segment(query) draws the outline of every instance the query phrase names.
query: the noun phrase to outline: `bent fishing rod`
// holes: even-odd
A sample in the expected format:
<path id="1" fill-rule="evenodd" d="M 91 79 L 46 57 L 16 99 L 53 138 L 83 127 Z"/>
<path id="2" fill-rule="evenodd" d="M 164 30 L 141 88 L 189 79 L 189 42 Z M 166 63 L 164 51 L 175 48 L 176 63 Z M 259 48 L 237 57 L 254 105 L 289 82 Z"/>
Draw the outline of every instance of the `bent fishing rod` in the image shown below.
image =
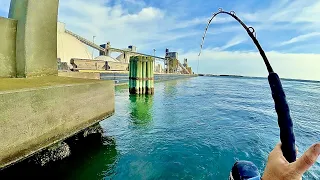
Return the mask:
<path id="1" fill-rule="evenodd" d="M 200 57 L 205 39 L 208 29 L 212 21 L 217 15 L 221 14 L 225 14 L 229 15 L 239 22 L 246 31 L 253 41 L 257 48 L 265 64 L 269 74 L 268 79 L 275 105 L 275 109 L 278 117 L 278 123 L 280 130 L 280 138 L 282 145 L 282 151 L 284 156 L 289 163 L 296 161 L 295 137 L 293 130 L 293 123 L 290 114 L 290 112 L 285 93 L 282 86 L 279 76 L 273 70 L 264 51 L 258 41 L 256 37 L 255 31 L 253 27 L 247 27 L 236 15 L 234 11 L 227 12 L 219 8 L 219 12 L 213 14 L 207 25 L 205 29 L 204 35 L 203 35 L 199 53 L 198 58 Z"/>

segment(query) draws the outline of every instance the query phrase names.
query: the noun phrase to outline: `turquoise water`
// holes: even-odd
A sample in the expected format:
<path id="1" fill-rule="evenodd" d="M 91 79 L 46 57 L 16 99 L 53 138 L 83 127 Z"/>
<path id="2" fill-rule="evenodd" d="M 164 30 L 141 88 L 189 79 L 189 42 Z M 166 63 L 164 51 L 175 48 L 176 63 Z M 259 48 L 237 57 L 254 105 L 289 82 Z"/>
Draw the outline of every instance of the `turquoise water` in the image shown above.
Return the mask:
<path id="1" fill-rule="evenodd" d="M 155 96 L 129 96 L 127 88 L 116 88 L 116 112 L 114 116 L 102 122 L 101 125 L 105 131 L 104 136 L 108 138 L 103 144 L 85 145 L 81 148 L 82 152 L 55 165 L 47 168 L 51 171 L 45 175 L 60 177 L 62 179 L 113 179 L 117 180 L 130 179 L 215 179 L 219 180 L 227 179 L 231 168 L 236 160 L 249 160 L 254 162 L 259 168 L 263 172 L 268 154 L 279 140 L 279 134 L 276 115 L 268 84 L 267 79 L 248 78 L 212 77 L 198 77 L 175 81 L 169 81 L 155 84 Z M 316 82 L 283 80 L 283 83 L 291 109 L 294 125 L 297 144 L 300 151 L 304 151 L 312 144 L 320 141 L 320 83 Z M 305 179 L 320 179 L 320 158 L 316 164 L 305 176 Z"/>
<path id="2" fill-rule="evenodd" d="M 172 81 L 156 84 L 156 94 L 152 96 L 129 96 L 127 89 L 118 90 L 116 96 L 116 112 L 115 116 L 101 123 L 106 132 L 105 135 L 115 137 L 118 154 L 112 168 L 105 171 L 110 173 L 105 176 L 102 172 L 99 178 L 122 179 L 227 179 L 230 169 L 235 161 L 240 159 L 252 161 L 263 171 L 268 154 L 279 140 L 279 134 L 277 124 L 277 119 L 267 80 L 262 79 L 215 77 L 200 77 L 177 81 Z M 320 83 L 292 81 L 283 81 L 294 121 L 297 144 L 300 151 L 304 151 L 307 147 L 316 142 L 320 141 Z M 320 159 L 307 175 L 305 179 L 317 179 L 320 175 Z"/>

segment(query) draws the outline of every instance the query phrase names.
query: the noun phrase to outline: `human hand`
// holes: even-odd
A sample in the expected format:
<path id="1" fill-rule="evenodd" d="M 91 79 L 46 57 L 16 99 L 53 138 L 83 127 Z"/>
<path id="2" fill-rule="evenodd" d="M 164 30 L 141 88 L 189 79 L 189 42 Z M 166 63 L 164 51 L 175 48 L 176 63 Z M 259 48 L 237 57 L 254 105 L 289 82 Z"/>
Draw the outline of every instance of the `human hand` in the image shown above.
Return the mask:
<path id="1" fill-rule="evenodd" d="M 287 161 L 283 155 L 281 148 L 281 143 L 280 143 L 276 145 L 276 146 L 273 150 L 269 155 L 268 160 L 268 162 L 263 175 L 262 180 L 301 180 L 304 173 L 316 162 L 318 157 L 320 154 L 320 143 L 315 144 L 308 149 L 296 162 L 290 163 Z"/>

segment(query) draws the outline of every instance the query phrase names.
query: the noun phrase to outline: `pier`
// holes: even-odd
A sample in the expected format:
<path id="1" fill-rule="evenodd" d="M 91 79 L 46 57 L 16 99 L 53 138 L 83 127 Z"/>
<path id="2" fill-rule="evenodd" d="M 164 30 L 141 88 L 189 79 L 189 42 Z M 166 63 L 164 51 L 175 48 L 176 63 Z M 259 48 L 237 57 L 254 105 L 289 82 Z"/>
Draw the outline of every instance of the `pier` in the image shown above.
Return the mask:
<path id="1" fill-rule="evenodd" d="M 186 59 L 182 65 L 178 60 L 177 53 L 166 52 L 166 56 L 162 57 L 136 52 L 134 45 L 124 49 L 113 48 L 110 44 L 98 45 L 66 29 L 64 25 L 57 21 L 59 0 L 42 1 L 34 0 L 12 0 L 8 18 L 0 18 L 0 39 L 4 45 L 0 47 L 0 110 L 0 137 L 0 169 L 5 168 L 18 162 L 35 155 L 51 147 L 67 147 L 71 138 L 80 135 L 86 136 L 90 132 L 94 134 L 96 125 L 101 121 L 113 115 L 115 111 L 115 83 L 120 79 L 124 79 L 129 86 L 129 93 L 134 94 L 154 94 L 154 80 L 166 80 L 193 77 L 192 70 L 187 64 Z M 100 56 L 96 58 L 69 57 L 62 59 L 59 54 L 60 40 L 58 36 L 66 36 L 73 41 L 78 41 L 100 52 Z M 162 70 L 155 71 L 155 60 L 161 61 L 164 65 Z M 108 55 L 113 52 L 118 52 L 122 53 L 116 60 Z M 46 14 L 40 17 L 39 14 Z"/>
<path id="2" fill-rule="evenodd" d="M 110 116 L 114 113 L 114 82 L 97 80 L 68 78 L 69 77 L 58 77 L 57 58 L 57 26 L 58 0 L 43 1 L 31 0 L 12 0 L 10 9 L 9 18 L 0 18 L 0 38 L 3 44 L 0 49 L 1 58 L 0 73 L 0 115 L 1 119 L 0 124 L 0 169 L 13 164 L 30 156 L 52 145 L 64 140 Z M 39 14 L 45 14 L 45 16 L 39 16 Z"/>
<path id="3" fill-rule="evenodd" d="M 153 66 L 154 68 L 153 62 L 154 64 L 153 59 L 142 56 L 135 56 L 137 57 L 132 57 L 130 58 L 129 79 L 129 90 L 130 94 L 154 94 L 154 73 Z"/>

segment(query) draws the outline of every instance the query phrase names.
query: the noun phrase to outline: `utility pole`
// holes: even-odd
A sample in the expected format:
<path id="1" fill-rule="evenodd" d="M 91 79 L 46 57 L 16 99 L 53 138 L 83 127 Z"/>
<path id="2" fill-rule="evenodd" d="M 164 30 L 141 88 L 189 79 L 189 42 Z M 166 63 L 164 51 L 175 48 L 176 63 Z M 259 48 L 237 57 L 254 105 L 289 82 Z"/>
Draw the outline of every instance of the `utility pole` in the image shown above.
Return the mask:
<path id="1" fill-rule="evenodd" d="M 94 48 L 92 48 L 92 59 L 94 59 Z M 93 36 L 93 42 L 94 44 L 95 37 L 97 36 Z"/>

